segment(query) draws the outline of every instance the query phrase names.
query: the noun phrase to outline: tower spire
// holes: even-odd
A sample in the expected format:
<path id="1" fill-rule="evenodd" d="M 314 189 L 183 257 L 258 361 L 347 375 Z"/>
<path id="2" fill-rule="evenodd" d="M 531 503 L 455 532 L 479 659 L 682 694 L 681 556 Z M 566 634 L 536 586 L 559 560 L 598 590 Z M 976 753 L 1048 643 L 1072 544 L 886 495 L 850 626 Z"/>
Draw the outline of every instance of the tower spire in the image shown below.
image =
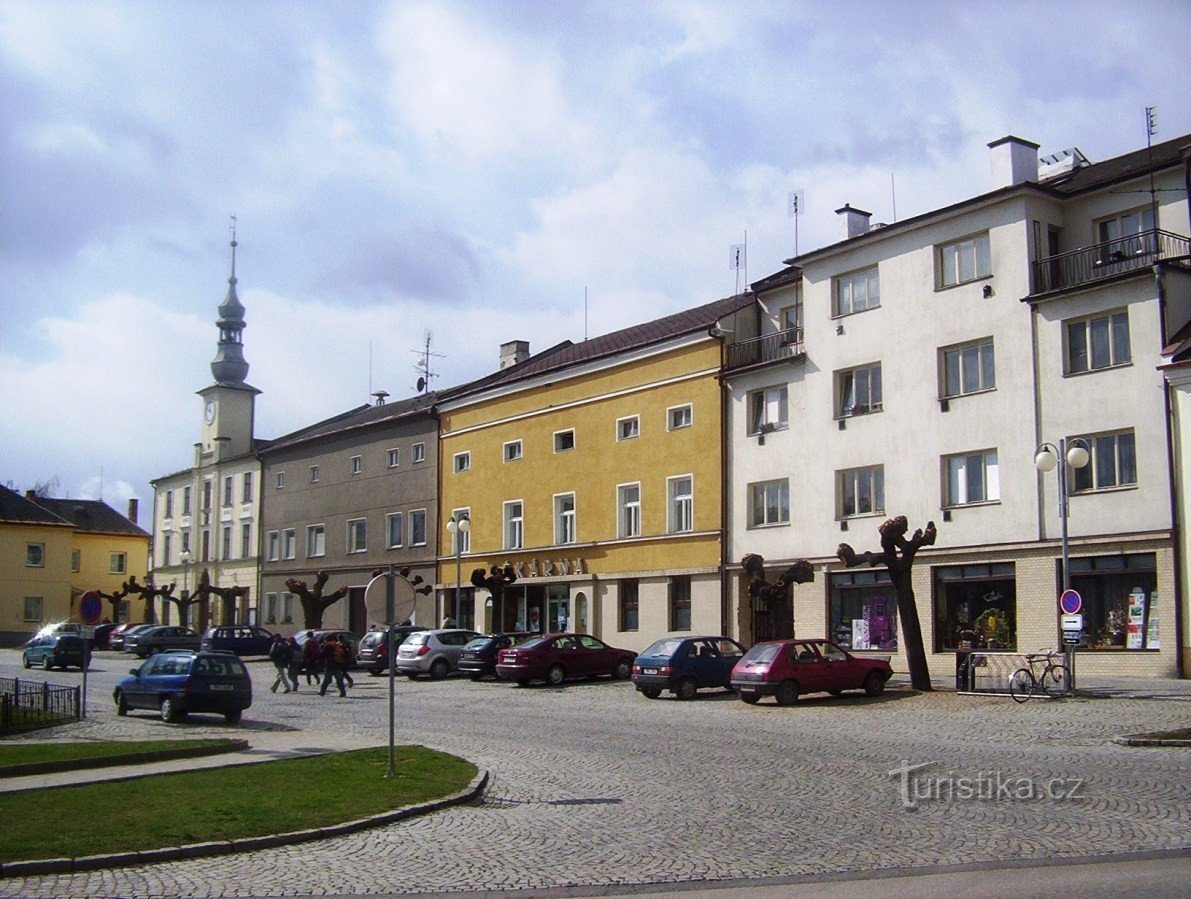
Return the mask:
<path id="1" fill-rule="evenodd" d="M 237 278 L 235 273 L 237 240 L 236 235 L 236 217 L 232 214 L 230 227 L 231 269 L 228 292 L 223 302 L 218 308 L 219 317 L 216 323 L 219 329 L 219 339 L 217 353 L 211 364 L 212 373 L 217 383 L 243 385 L 250 365 L 243 359 L 242 331 L 246 324 L 244 318 L 245 309 L 236 293 Z"/>

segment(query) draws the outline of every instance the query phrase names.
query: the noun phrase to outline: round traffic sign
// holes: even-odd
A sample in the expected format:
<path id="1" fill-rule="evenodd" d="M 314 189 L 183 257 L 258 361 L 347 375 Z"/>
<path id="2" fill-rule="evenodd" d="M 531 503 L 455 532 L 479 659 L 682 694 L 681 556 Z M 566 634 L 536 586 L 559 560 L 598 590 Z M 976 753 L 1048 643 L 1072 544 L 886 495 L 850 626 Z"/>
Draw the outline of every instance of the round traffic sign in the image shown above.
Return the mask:
<path id="1" fill-rule="evenodd" d="M 80 603 L 80 614 L 86 624 L 95 624 L 99 622 L 103 612 L 103 603 L 102 598 L 98 592 L 94 591 L 89 591 L 82 596 Z"/>
<path id="2" fill-rule="evenodd" d="M 1071 615 L 1078 614 L 1082 607 L 1082 599 L 1079 593 L 1073 589 L 1067 589 L 1061 595 L 1059 601 L 1059 606 L 1063 613 Z"/>

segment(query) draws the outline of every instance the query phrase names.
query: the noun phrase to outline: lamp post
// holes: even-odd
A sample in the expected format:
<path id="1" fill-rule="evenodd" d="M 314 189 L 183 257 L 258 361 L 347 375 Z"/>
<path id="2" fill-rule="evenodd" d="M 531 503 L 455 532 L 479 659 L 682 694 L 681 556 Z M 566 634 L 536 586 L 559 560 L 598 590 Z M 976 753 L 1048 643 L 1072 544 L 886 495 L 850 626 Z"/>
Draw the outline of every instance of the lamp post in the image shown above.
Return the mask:
<path id="1" fill-rule="evenodd" d="M 189 565 L 192 555 L 189 549 L 183 549 L 180 556 L 183 567 L 184 583 L 182 597 L 184 603 L 189 599 L 188 579 L 189 571 Z M 180 606 L 180 609 L 185 608 L 188 610 L 188 606 Z"/>
<path id="2" fill-rule="evenodd" d="M 470 518 L 466 512 L 459 511 L 452 515 L 446 524 L 446 529 L 453 537 L 456 565 L 455 608 L 454 619 L 456 627 L 460 625 L 461 565 L 461 558 L 464 539 L 471 529 Z"/>

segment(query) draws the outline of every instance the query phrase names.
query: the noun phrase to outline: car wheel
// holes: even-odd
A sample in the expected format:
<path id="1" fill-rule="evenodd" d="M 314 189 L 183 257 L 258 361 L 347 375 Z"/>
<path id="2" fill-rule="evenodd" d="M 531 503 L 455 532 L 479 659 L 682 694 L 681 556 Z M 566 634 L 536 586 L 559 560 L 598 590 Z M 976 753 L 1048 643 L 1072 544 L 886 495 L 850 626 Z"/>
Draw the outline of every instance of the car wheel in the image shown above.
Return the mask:
<path id="1" fill-rule="evenodd" d="M 448 675 L 450 668 L 449 663 L 444 659 L 438 659 L 430 666 L 430 677 L 435 680 L 439 680 L 444 678 Z"/>
<path id="2" fill-rule="evenodd" d="M 27 654 L 22 653 L 22 664 L 25 669 L 29 669 L 32 667 Z"/>
<path id="3" fill-rule="evenodd" d="M 471 682 L 477 682 L 481 681 L 483 677 L 483 673 L 473 673 L 469 675 Z"/>
<path id="4" fill-rule="evenodd" d="M 694 678 L 687 677 L 680 680 L 675 688 L 675 694 L 679 700 L 688 701 L 695 698 L 698 690 L 697 683 Z"/>
<path id="5" fill-rule="evenodd" d="M 877 671 L 873 671 L 865 678 L 864 685 L 864 689 L 868 696 L 873 697 L 879 696 L 884 692 L 885 680 L 881 673 Z"/>
<path id="6" fill-rule="evenodd" d="M 798 700 L 799 690 L 797 683 L 792 680 L 785 680 L 779 686 L 775 694 L 775 698 L 778 705 L 783 706 L 788 706 L 793 704 Z"/>
<path id="7" fill-rule="evenodd" d="M 526 687 L 530 682 L 530 680 L 526 678 L 519 678 L 514 682 L 520 687 Z"/>
<path id="8" fill-rule="evenodd" d="M 181 719 L 185 714 L 179 707 L 177 701 L 174 697 L 167 696 L 162 699 L 161 704 L 161 719 L 165 722 L 175 722 Z"/>
<path id="9" fill-rule="evenodd" d="M 741 692 L 739 695 L 740 699 L 747 704 L 754 705 L 758 703 L 760 699 L 760 695 L 757 693 L 751 693 Z"/>
<path id="10" fill-rule="evenodd" d="M 658 688 L 654 687 L 639 687 L 638 689 L 640 693 L 649 699 L 658 699 L 662 691 Z"/>
<path id="11" fill-rule="evenodd" d="M 378 676 L 384 672 L 385 668 L 382 666 L 375 666 L 368 669 L 369 673 L 374 676 Z"/>
<path id="12" fill-rule="evenodd" d="M 223 713 L 227 724 L 238 724 L 241 720 L 242 714 L 242 710 L 234 710 Z"/>
<path id="13" fill-rule="evenodd" d="M 405 676 L 412 681 L 417 680 L 418 676 L 418 672 L 414 672 L 405 672 Z"/>
<path id="14" fill-rule="evenodd" d="M 629 679 L 632 673 L 632 663 L 626 659 L 621 659 L 617 664 L 613 673 L 614 678 L 621 680 Z"/>
<path id="15" fill-rule="evenodd" d="M 117 715 L 123 717 L 128 715 L 129 707 L 126 698 L 122 691 L 116 691 L 116 711 Z"/>
<path id="16" fill-rule="evenodd" d="M 565 671 L 561 665 L 555 664 L 548 671 L 546 677 L 548 683 L 555 686 L 560 685 L 565 680 Z"/>
<path id="17" fill-rule="evenodd" d="M 47 655 L 43 657 L 42 664 L 43 670 L 50 671 L 53 667 L 50 660 L 50 657 Z"/>

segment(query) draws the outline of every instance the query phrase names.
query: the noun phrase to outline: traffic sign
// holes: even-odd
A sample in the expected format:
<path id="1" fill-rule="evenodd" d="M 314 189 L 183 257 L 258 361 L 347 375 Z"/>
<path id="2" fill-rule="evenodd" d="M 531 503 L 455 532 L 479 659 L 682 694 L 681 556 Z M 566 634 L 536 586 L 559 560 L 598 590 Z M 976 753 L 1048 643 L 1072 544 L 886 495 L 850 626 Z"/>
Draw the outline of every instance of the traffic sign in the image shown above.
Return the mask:
<path id="1" fill-rule="evenodd" d="M 103 610 L 103 600 L 99 593 L 95 591 L 88 591 L 82 597 L 80 603 L 80 613 L 84 622 L 88 624 L 97 624 L 102 616 Z"/>
<path id="2" fill-rule="evenodd" d="M 1064 614 L 1061 618 L 1061 629 L 1064 631 L 1082 631 L 1083 627 L 1083 615 L 1077 613 L 1073 614 Z"/>
<path id="3" fill-rule="evenodd" d="M 1079 613 L 1082 607 L 1082 599 L 1079 593 L 1073 589 L 1066 589 L 1061 595 L 1059 601 L 1060 609 L 1066 614 L 1073 615 Z"/>

